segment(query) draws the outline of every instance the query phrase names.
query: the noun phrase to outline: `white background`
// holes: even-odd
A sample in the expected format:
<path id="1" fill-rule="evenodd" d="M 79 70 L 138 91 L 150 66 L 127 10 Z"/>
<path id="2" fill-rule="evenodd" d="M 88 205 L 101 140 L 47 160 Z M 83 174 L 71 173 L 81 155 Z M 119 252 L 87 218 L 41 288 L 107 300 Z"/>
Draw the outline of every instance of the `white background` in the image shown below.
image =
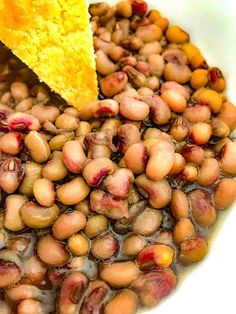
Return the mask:
<path id="1" fill-rule="evenodd" d="M 227 214 L 223 224 L 220 224 L 219 230 L 216 234 L 208 257 L 191 271 L 181 283 L 175 292 L 156 308 L 146 312 L 150 314 L 236 314 L 236 204 Z M 234 0 L 146 0 L 150 5 L 150 7 L 160 10 L 163 15 L 170 19 L 172 23 L 176 23 L 181 26 L 191 34 L 191 39 L 200 49 L 210 65 L 218 66 L 222 69 L 228 83 L 227 95 L 236 105 L 236 5 Z M 106 1 L 110 3 L 114 3 L 117 1 Z"/>

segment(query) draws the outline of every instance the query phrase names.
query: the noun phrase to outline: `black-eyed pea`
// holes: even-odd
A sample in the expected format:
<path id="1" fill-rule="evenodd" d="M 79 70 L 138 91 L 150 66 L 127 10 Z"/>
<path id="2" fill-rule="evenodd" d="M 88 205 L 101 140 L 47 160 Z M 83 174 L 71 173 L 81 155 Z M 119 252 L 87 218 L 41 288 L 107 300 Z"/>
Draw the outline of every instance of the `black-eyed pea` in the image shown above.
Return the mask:
<path id="1" fill-rule="evenodd" d="M 170 134 L 177 142 L 181 142 L 185 140 L 186 139 L 188 135 L 190 130 L 189 129 L 189 124 L 187 120 L 181 116 L 179 116 L 175 119 L 174 119 L 171 125 Z"/>
<path id="2" fill-rule="evenodd" d="M 206 144 L 209 140 L 211 136 L 212 132 L 211 126 L 209 124 L 202 122 L 197 122 L 199 123 L 195 123 L 191 128 L 190 133 L 190 137 L 196 144 L 201 145 Z"/>
<path id="3" fill-rule="evenodd" d="M 208 88 L 202 88 L 198 90 L 193 94 L 193 98 L 200 104 L 209 106 L 212 112 L 214 113 L 218 113 L 220 110 L 222 106 L 222 95 L 213 90 L 212 90 Z"/>
<path id="4" fill-rule="evenodd" d="M 85 199 L 88 195 L 90 191 L 89 187 L 85 182 L 82 177 L 78 177 L 58 187 L 57 192 L 57 198 L 62 204 L 67 205 L 74 205 Z"/>
<path id="5" fill-rule="evenodd" d="M 162 74 L 164 69 L 164 60 L 162 56 L 158 54 L 149 54 L 147 57 L 147 61 L 151 68 L 151 75 L 161 77 Z"/>
<path id="6" fill-rule="evenodd" d="M 220 113 L 216 117 L 224 121 L 229 127 L 231 131 L 236 127 L 236 108 L 231 102 L 227 101 L 225 101 L 222 106 L 221 109 Z"/>
<path id="7" fill-rule="evenodd" d="M 137 100 L 131 98 L 126 96 L 127 97 L 123 97 L 120 103 L 120 113 L 126 118 L 132 121 L 141 121 L 148 117 L 149 111 L 149 107 L 145 102 Z"/>
<path id="8" fill-rule="evenodd" d="M 187 102 L 190 98 L 190 93 L 188 89 L 184 86 L 176 82 L 172 81 L 166 81 L 168 82 L 164 82 L 161 86 L 161 93 L 162 93 L 167 90 L 174 90 L 179 93 L 183 95 Z"/>
<path id="9" fill-rule="evenodd" d="M 74 234 L 70 237 L 69 238 L 67 244 L 69 251 L 75 256 L 83 256 L 87 254 L 90 248 L 90 244 L 88 239 L 82 234 Z"/>
<path id="10" fill-rule="evenodd" d="M 198 176 L 198 181 L 199 185 L 204 186 L 210 186 L 215 183 L 218 178 L 220 174 L 220 167 L 218 161 L 214 158 L 206 158 L 203 163 L 199 171 Z"/>
<path id="11" fill-rule="evenodd" d="M 201 146 L 195 145 L 189 145 L 191 146 L 186 146 L 182 149 L 181 153 L 183 157 L 184 157 L 187 162 L 192 163 L 197 165 L 201 165 L 203 163 L 205 155 L 204 151 Z"/>
<path id="12" fill-rule="evenodd" d="M 177 153 L 175 153 L 175 158 L 174 163 L 169 173 L 169 175 L 174 175 L 178 174 L 182 171 L 183 171 L 184 168 L 186 164 L 186 162 L 184 158 L 181 154 Z"/>
<path id="13" fill-rule="evenodd" d="M 148 161 L 148 153 L 146 145 L 142 143 L 137 143 L 130 146 L 125 153 L 124 157 L 124 161 L 127 168 L 128 168 L 135 174 L 139 174 L 145 171 L 146 166 Z"/>
<path id="14" fill-rule="evenodd" d="M 146 168 L 146 173 L 149 178 L 154 181 L 158 181 L 162 179 L 169 173 L 173 166 L 175 157 L 174 152 L 175 154 L 174 149 L 172 145 L 167 142 L 161 141 L 160 142 L 152 146 L 149 153 L 150 154 L 150 158 L 148 161 Z"/>
<path id="15" fill-rule="evenodd" d="M 127 314 L 135 314 L 138 307 L 138 297 L 133 291 L 126 289 L 124 290 L 123 290 L 117 294 L 111 299 L 108 302 L 104 307 L 104 314 L 118 314 L 122 313 Z"/>
<path id="16" fill-rule="evenodd" d="M 12 95 L 17 103 L 29 97 L 29 91 L 28 87 L 25 83 L 21 82 L 13 82 L 11 86 L 11 91 Z"/>
<path id="17" fill-rule="evenodd" d="M 124 288 L 130 286 L 135 279 L 136 279 L 140 272 L 139 269 L 134 261 L 126 261 L 122 262 L 116 262 L 102 265 L 101 269 L 99 274 L 100 278 L 110 285 L 111 287 L 116 288 Z M 119 274 L 119 276 L 114 276 L 114 274 Z"/>
<path id="18" fill-rule="evenodd" d="M 171 189 L 169 183 L 164 179 L 163 179 L 159 181 L 153 181 L 148 178 L 145 174 L 141 174 L 143 175 L 138 176 L 135 181 L 137 187 L 140 193 L 141 193 L 146 199 L 147 197 L 149 202 L 152 207 L 157 209 L 161 208 L 165 206 L 170 202 L 171 196 Z"/>
<path id="19" fill-rule="evenodd" d="M 67 107 L 64 109 L 64 113 L 68 114 L 72 116 L 74 116 L 78 118 L 79 116 L 79 110 L 73 107 L 69 107 L 71 106 Z"/>
<path id="20" fill-rule="evenodd" d="M 143 249 L 146 244 L 146 242 L 142 236 L 134 234 L 132 234 L 123 240 L 122 247 L 122 253 L 128 256 L 134 256 L 138 255 L 141 250 Z"/>
<path id="21" fill-rule="evenodd" d="M 81 172 L 85 164 L 87 158 L 85 154 L 82 146 L 78 140 L 73 140 L 75 141 L 68 141 L 64 146 L 62 150 L 62 155 L 63 161 L 69 171 L 77 174 Z"/>
<path id="22" fill-rule="evenodd" d="M 40 205 L 45 206 L 50 206 L 54 203 L 55 199 L 55 195 L 54 186 L 52 182 L 49 179 L 43 178 L 36 180 L 33 185 L 33 193 L 35 198 Z"/>
<path id="23" fill-rule="evenodd" d="M 226 209 L 232 204 L 236 197 L 236 180 L 232 178 L 223 178 L 219 183 L 216 188 L 214 192 L 214 196 L 213 198 L 215 205 L 217 209 L 225 210 Z"/>
<path id="24" fill-rule="evenodd" d="M 136 31 L 136 35 L 145 43 L 153 42 L 154 41 L 158 41 L 161 39 L 162 35 L 162 31 L 160 27 L 154 24 L 149 24 L 151 25 L 139 26 Z"/>
<path id="25" fill-rule="evenodd" d="M 204 122 L 208 122 L 209 121 L 211 117 L 211 113 L 210 108 L 206 105 L 201 105 L 195 104 L 197 105 L 187 107 L 183 113 L 183 117 L 192 123 Z"/>
<path id="26" fill-rule="evenodd" d="M 147 56 L 153 54 L 160 54 L 162 49 L 161 45 L 159 41 L 152 41 L 154 42 L 146 43 L 145 43 L 143 47 L 139 50 L 139 54 L 142 55 Z"/>
<path id="27" fill-rule="evenodd" d="M 181 94 L 175 90 L 171 90 L 171 89 L 169 90 L 165 90 L 161 95 L 162 98 L 172 111 L 176 112 L 177 113 L 183 113 L 187 106 L 187 103 L 185 97 Z"/>
<path id="28" fill-rule="evenodd" d="M 89 185 L 93 187 L 97 187 L 106 176 L 113 173 L 115 169 L 113 164 L 111 160 L 110 159 L 105 157 L 100 157 L 102 158 L 97 158 L 88 162 L 85 166 L 83 172 L 83 176 L 87 183 Z"/>
<path id="29" fill-rule="evenodd" d="M 137 258 L 137 262 L 139 266 L 139 268 L 143 270 L 153 268 L 151 267 L 156 266 L 160 268 L 165 268 L 169 266 L 172 262 L 174 257 L 174 251 L 171 246 L 166 245 L 162 244 L 155 244 L 153 245 L 149 245 L 143 248 L 139 254 Z"/>
<path id="30" fill-rule="evenodd" d="M 132 230 L 136 233 L 140 234 L 144 236 L 150 236 L 154 234 L 159 228 L 162 222 L 162 218 L 163 218 L 161 211 L 147 208 L 144 212 L 139 215 L 133 223 L 132 226 Z"/>
<path id="31" fill-rule="evenodd" d="M 60 129 L 66 129 L 70 131 L 73 131 L 77 129 L 79 125 L 79 121 L 77 117 L 64 113 L 63 113 L 56 118 L 55 122 L 55 126 Z"/>
<path id="32" fill-rule="evenodd" d="M 197 69 L 192 72 L 192 73 L 190 81 L 190 85 L 196 90 L 200 88 L 205 86 L 208 82 L 208 71 L 205 69 Z"/>
<path id="33" fill-rule="evenodd" d="M 173 231 L 173 238 L 175 243 L 178 244 L 179 244 L 190 238 L 194 235 L 195 231 L 194 225 L 192 223 L 190 219 L 186 218 L 181 218 L 176 224 Z"/>
<path id="34" fill-rule="evenodd" d="M 55 239 L 51 236 L 50 235 L 46 235 L 42 237 L 39 240 L 37 248 L 37 253 L 40 259 L 46 264 L 52 266 L 59 266 L 63 265 L 67 263 L 69 259 L 69 254 L 64 244 L 61 242 Z"/>
<path id="35" fill-rule="evenodd" d="M 182 191 L 180 190 L 174 190 L 172 191 L 171 202 L 171 210 L 173 215 L 176 220 L 180 220 L 182 218 L 187 218 L 189 215 L 189 207 L 187 195 Z"/>
<path id="36" fill-rule="evenodd" d="M 109 193 L 113 195 L 118 197 L 125 198 L 129 196 L 131 186 L 134 181 L 134 177 L 132 172 L 128 169 L 120 169 L 118 168 L 114 173 L 106 178 L 104 184 Z"/>
<path id="37" fill-rule="evenodd" d="M 127 75 L 123 72 L 116 72 L 109 75 L 104 78 L 99 82 L 100 84 L 101 90 L 105 96 L 110 97 L 112 97 L 121 92 L 124 88 L 128 81 L 128 79 Z"/>
<path id="38" fill-rule="evenodd" d="M 38 301 L 39 300 L 31 299 L 30 298 L 28 299 L 23 300 L 17 305 L 17 309 L 16 309 L 18 314 L 24 314 L 28 313 L 41 314 L 45 309 L 42 302 Z"/>
<path id="39" fill-rule="evenodd" d="M 23 204 L 27 202 L 27 198 L 26 197 L 22 195 L 13 194 L 8 196 L 7 196 L 5 200 L 5 210 L 4 223 L 4 227 L 9 230 L 15 232 L 22 230 L 26 227 L 20 215 L 20 209 Z"/>
<path id="40" fill-rule="evenodd" d="M 171 231 L 167 230 L 163 229 L 165 230 L 160 231 L 156 237 L 155 236 L 154 242 L 158 244 L 169 245 L 170 247 L 173 243 L 173 235 Z"/>
<path id="41" fill-rule="evenodd" d="M 215 209 L 211 202 L 209 194 L 206 191 L 198 189 L 193 191 L 188 194 L 188 198 L 191 205 L 192 213 L 193 217 L 197 223 L 198 224 L 203 227 L 206 228 L 211 226 L 216 222 L 217 218 L 216 210 Z"/>
<path id="42" fill-rule="evenodd" d="M 60 210 L 57 205 L 53 205 L 49 207 L 43 207 L 36 204 L 32 202 L 26 202 L 28 203 L 24 203 L 20 209 L 20 214 L 23 221 L 28 227 L 38 229 L 47 228 L 53 225 L 54 221 L 55 221 L 60 213 Z"/>
<path id="43" fill-rule="evenodd" d="M 221 163 L 222 171 L 228 174 L 235 175 L 236 175 L 236 158 L 235 160 L 236 152 L 236 142 L 228 142 L 230 143 L 226 143 L 223 147 L 221 155 L 221 160 L 220 158 Z"/>
<path id="44" fill-rule="evenodd" d="M 166 37 L 168 41 L 172 43 L 176 43 L 181 44 L 189 41 L 189 35 L 182 29 L 178 26 L 177 25 L 173 25 L 169 27 L 166 32 Z"/>
<path id="45" fill-rule="evenodd" d="M 230 129 L 228 125 L 222 120 L 218 118 L 213 118 L 210 123 L 212 131 L 212 134 L 217 137 L 222 138 L 228 137 L 230 133 Z"/>
<path id="46" fill-rule="evenodd" d="M 27 133 L 30 131 L 35 131 L 39 130 L 40 126 L 39 120 L 32 115 L 27 113 L 21 112 L 14 112 L 9 115 L 7 119 L 7 125 L 10 131 L 18 131 Z"/>
<path id="47" fill-rule="evenodd" d="M 62 150 L 63 146 L 69 141 L 74 140 L 75 136 L 74 132 L 64 132 L 63 134 L 59 134 L 53 137 L 49 142 L 50 147 L 52 151 L 58 151 Z"/>
<path id="48" fill-rule="evenodd" d="M 226 82 L 220 69 L 216 67 L 213 67 L 208 69 L 208 74 L 209 84 L 210 88 L 220 93 L 224 91 L 226 87 Z"/>
<path id="49" fill-rule="evenodd" d="M 163 74 L 166 81 L 174 81 L 178 83 L 183 84 L 187 83 L 190 79 L 191 77 L 191 73 L 192 73 L 190 69 L 187 65 L 183 64 L 178 64 L 169 62 L 165 65 L 164 69 Z"/>
<path id="50" fill-rule="evenodd" d="M 62 154 L 60 151 L 54 151 L 51 156 L 51 159 L 43 166 L 42 171 L 42 176 L 47 179 L 51 181 L 58 181 L 63 179 L 68 173 L 68 171 L 63 161 Z"/>
<path id="51" fill-rule="evenodd" d="M 60 113 L 59 109 L 55 106 L 49 105 L 35 104 L 31 109 L 31 114 L 35 117 L 41 122 L 39 123 L 45 123 L 46 121 L 55 122 Z"/>
<path id="52" fill-rule="evenodd" d="M 17 155 L 20 151 L 22 147 L 22 142 L 23 138 L 21 133 L 17 132 L 11 132 L 4 134 L 0 139 L 0 148 L 4 153 L 12 155 Z"/>
<path id="53" fill-rule="evenodd" d="M 86 217 L 82 212 L 76 211 L 71 211 L 73 212 L 66 213 L 59 216 L 56 220 L 53 225 L 52 230 L 54 237 L 60 240 L 63 240 L 68 238 L 73 235 L 73 234 L 78 232 L 84 228 L 86 224 Z"/>
<path id="54" fill-rule="evenodd" d="M 84 216 L 88 216 L 91 212 L 90 208 L 89 199 L 86 199 L 82 201 L 75 205 L 74 209 L 75 207 L 75 211 L 76 210 L 83 213 L 84 214 L 86 215 Z"/>
<path id="55" fill-rule="evenodd" d="M 202 260 L 206 255 L 208 251 L 208 246 L 207 241 L 203 238 L 199 236 L 190 239 L 188 239 L 181 243 L 180 248 L 180 253 L 178 257 L 179 260 L 184 264 L 190 264 L 198 262 Z"/>
<path id="56" fill-rule="evenodd" d="M 109 259 L 116 255 L 119 249 L 119 246 L 118 241 L 111 232 L 104 234 L 105 235 L 97 236 L 93 241 L 91 247 L 91 253 L 98 259 Z"/>
<path id="57" fill-rule="evenodd" d="M 193 182 L 197 181 L 198 175 L 198 169 L 196 165 L 190 164 L 186 164 L 183 170 L 180 175 L 186 182 Z"/>
<path id="58" fill-rule="evenodd" d="M 153 92 L 157 91 L 160 85 L 160 83 L 159 79 L 155 76 L 151 76 L 147 78 L 147 87 L 153 91 L 155 91 Z"/>
<path id="59" fill-rule="evenodd" d="M 88 218 L 88 220 L 84 229 L 85 235 L 89 238 L 93 238 L 105 231 L 108 230 L 109 226 L 109 222 L 107 217 L 103 215 L 93 215 Z"/>
<path id="60" fill-rule="evenodd" d="M 29 151 L 32 158 L 35 162 L 41 163 L 46 161 L 49 157 L 51 152 L 50 147 L 44 135 L 36 131 L 29 131 L 31 132 L 27 135 L 26 136 L 24 140 L 26 146 Z"/>
<path id="61" fill-rule="evenodd" d="M 92 129 L 89 123 L 90 122 L 84 121 L 80 121 L 75 133 L 77 137 L 84 135 L 82 136 L 84 136 L 88 134 L 92 131 Z"/>
<path id="62" fill-rule="evenodd" d="M 138 143 L 141 141 L 140 137 L 140 133 L 138 128 L 130 123 L 126 123 L 119 127 L 118 132 L 118 136 L 119 140 L 118 144 L 118 148 L 121 153 L 124 154 L 128 148 L 129 147 L 133 144 Z"/>

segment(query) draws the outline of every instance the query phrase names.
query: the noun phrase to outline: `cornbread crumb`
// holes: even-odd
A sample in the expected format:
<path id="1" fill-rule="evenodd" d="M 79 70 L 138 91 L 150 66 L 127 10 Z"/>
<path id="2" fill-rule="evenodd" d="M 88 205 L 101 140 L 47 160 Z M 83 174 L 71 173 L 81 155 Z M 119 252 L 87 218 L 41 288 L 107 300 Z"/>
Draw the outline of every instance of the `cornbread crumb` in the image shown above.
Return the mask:
<path id="1" fill-rule="evenodd" d="M 79 108 L 84 104 L 93 100 L 97 99 L 98 94 L 95 62 L 94 58 L 92 33 L 89 22 L 89 15 L 86 0 L 0 0 L 0 40 L 12 50 L 14 54 L 30 67 L 39 77 L 43 81 L 55 92 L 61 95 L 69 104 Z"/>

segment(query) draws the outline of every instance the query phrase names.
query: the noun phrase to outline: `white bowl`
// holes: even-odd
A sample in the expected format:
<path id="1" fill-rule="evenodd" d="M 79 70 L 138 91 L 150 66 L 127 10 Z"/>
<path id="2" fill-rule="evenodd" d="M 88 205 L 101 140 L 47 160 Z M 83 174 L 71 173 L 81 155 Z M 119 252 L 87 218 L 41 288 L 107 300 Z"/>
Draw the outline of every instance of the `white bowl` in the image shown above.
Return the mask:
<path id="1" fill-rule="evenodd" d="M 146 312 L 149 314 L 168 314 L 172 313 L 181 314 L 198 314 L 217 313 L 236 314 L 236 298 L 235 293 L 236 269 L 236 252 L 235 248 L 236 230 L 236 203 L 226 214 L 216 227 L 208 257 L 202 262 L 192 267 L 191 270 L 179 284 L 173 294 L 165 299 L 159 306 Z M 146 0 L 152 8 L 160 10 L 161 14 L 169 19 L 172 24 L 177 24 L 183 27 L 191 36 L 191 41 L 199 47 L 206 59 L 209 65 L 217 66 L 222 70 L 227 81 L 227 95 L 229 99 L 236 104 L 236 17 L 235 19 L 236 5 L 235 0 Z M 111 4 L 118 2 L 114 0 L 109 0 L 108 3 Z M 101 2 L 96 0 L 88 2 Z"/>

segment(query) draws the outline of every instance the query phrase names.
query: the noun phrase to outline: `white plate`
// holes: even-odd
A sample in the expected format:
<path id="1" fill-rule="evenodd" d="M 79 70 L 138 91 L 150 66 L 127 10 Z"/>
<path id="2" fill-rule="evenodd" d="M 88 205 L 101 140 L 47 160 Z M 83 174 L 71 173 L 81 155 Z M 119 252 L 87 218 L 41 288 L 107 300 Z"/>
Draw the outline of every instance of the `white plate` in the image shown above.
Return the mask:
<path id="1" fill-rule="evenodd" d="M 218 225 L 219 232 L 215 232 L 215 237 L 208 256 L 203 262 L 194 267 L 177 288 L 175 292 L 157 307 L 145 313 L 151 314 L 236 314 L 236 251 L 235 247 L 236 233 L 236 204 L 229 212 L 224 220 L 223 225 Z M 156 8 L 173 23 L 180 25 L 191 35 L 191 40 L 199 47 L 206 59 L 209 65 L 218 66 L 223 72 L 228 84 L 227 92 L 228 98 L 236 104 L 236 20 L 235 16 L 236 10 L 236 5 L 235 0 L 145 0 L 150 4 L 150 8 Z M 118 1 L 106 1 L 111 4 Z M 101 2 L 99 1 L 88 1 L 91 2 Z"/>

